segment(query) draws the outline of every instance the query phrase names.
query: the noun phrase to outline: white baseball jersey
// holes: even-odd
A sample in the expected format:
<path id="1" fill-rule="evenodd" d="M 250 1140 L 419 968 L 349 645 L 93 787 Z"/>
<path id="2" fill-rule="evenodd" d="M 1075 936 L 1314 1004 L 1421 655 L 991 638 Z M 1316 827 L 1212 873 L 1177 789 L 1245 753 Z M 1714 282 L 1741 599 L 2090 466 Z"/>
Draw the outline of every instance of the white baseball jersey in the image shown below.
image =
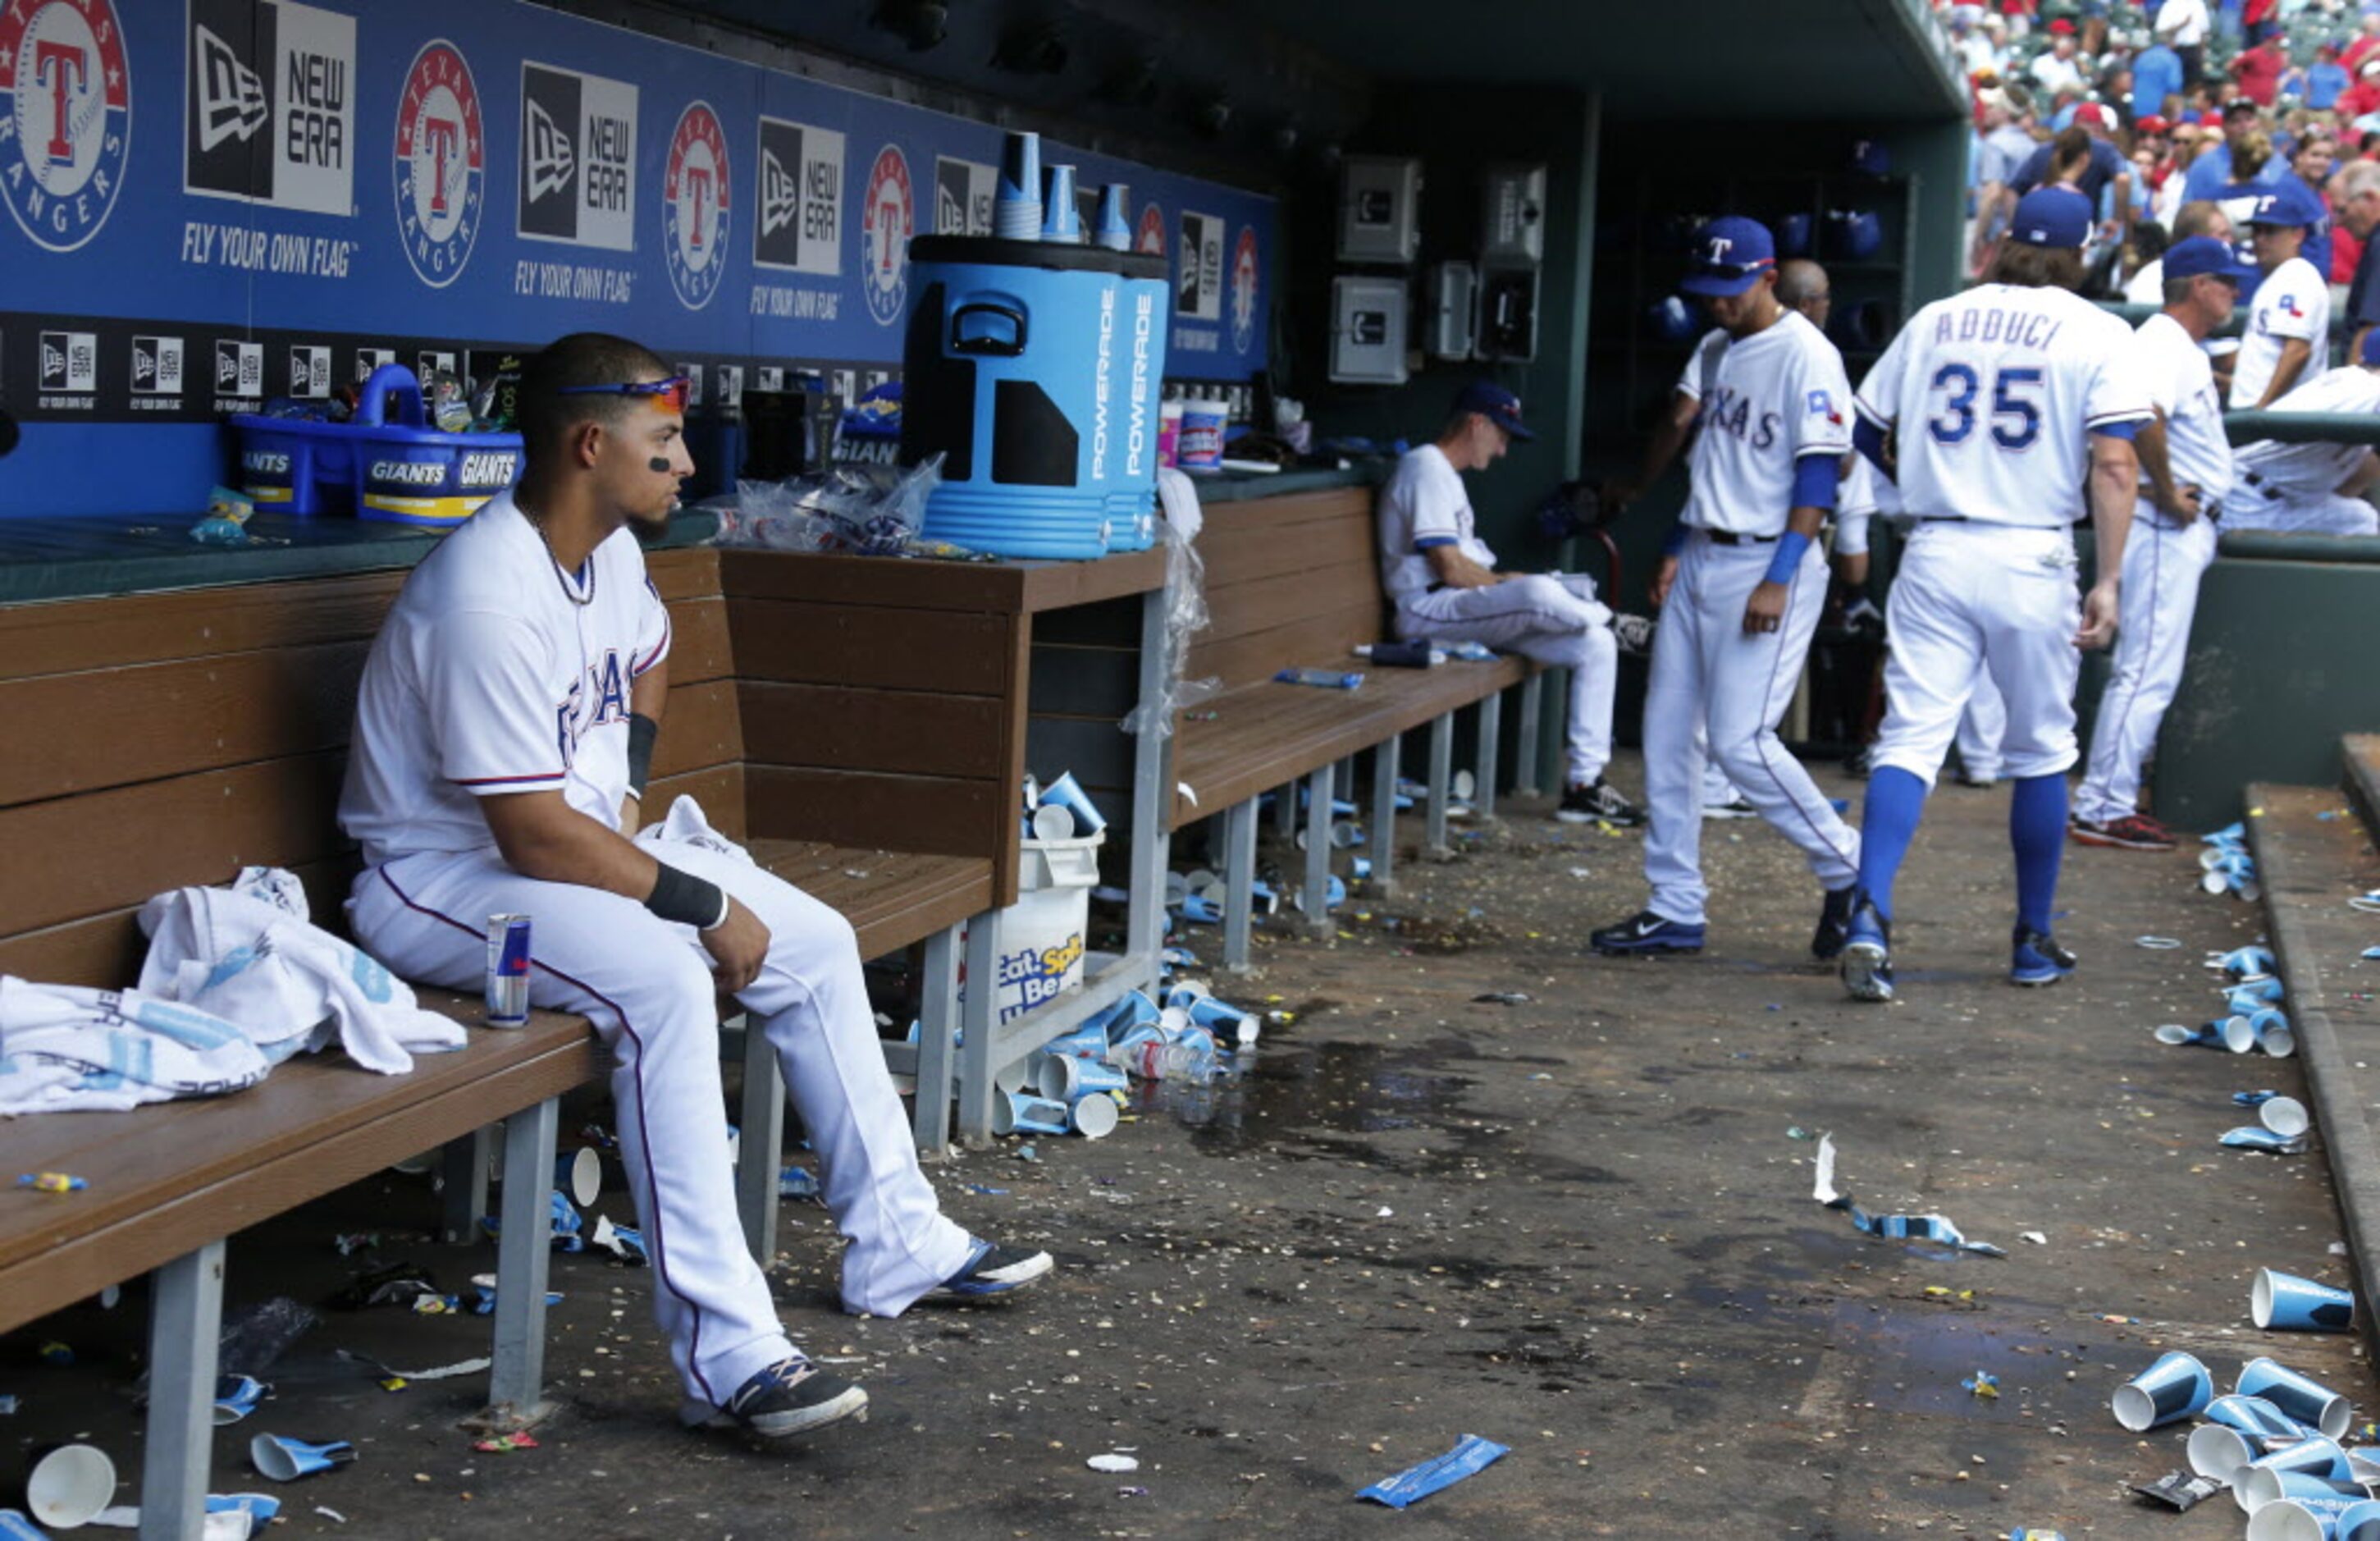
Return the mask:
<path id="1" fill-rule="evenodd" d="M 1875 426 L 1897 432 L 1897 485 L 1912 515 L 2039 528 L 2064 528 L 2082 517 L 2089 431 L 2152 417 L 2151 401 L 2132 334 L 2120 320 L 2065 289 L 1993 284 L 1928 305 L 1903 329 L 1860 385 L 1857 407 Z"/>
<path id="2" fill-rule="evenodd" d="M 1498 557 L 1475 534 L 1474 514 L 1461 478 L 1441 449 L 1432 443 L 1414 448 L 1402 456 L 1379 496 L 1377 516 L 1380 565 L 1388 596 L 1393 601 L 1426 591 L 1437 579 L 1426 552 L 1436 546 L 1454 544 L 1464 556 L 1484 567 L 1494 568 Z"/>
<path id="3" fill-rule="evenodd" d="M 1690 460 L 1691 493 L 1681 521 L 1689 527 L 1764 537 L 1780 535 L 1788 524 L 1798 458 L 1817 453 L 1840 456 L 1851 449 L 1849 382 L 1837 348 L 1803 315 L 1789 309 L 1771 326 L 1740 340 L 1716 331 L 1699 344 L 1676 388 L 1700 400 L 1701 410 Z"/>
<path id="4" fill-rule="evenodd" d="M 492 848 L 493 838 L 477 802 L 478 796 L 557 788 L 579 812 L 614 828 L 627 780 L 627 726 L 632 683 L 667 655 L 671 626 L 634 536 L 624 528 L 606 540 L 575 575 L 565 575 L 506 491 L 443 540 L 409 576 L 375 640 L 362 679 L 339 819 L 373 867 L 419 851 L 462 852 Z"/>
<path id="5" fill-rule="evenodd" d="M 2154 405 L 2165 414 L 2169 468 L 2177 485 L 2195 484 L 2207 501 L 2222 497 L 2232 482 L 2232 454 L 2222 423 L 2223 409 L 2206 355 L 2180 322 L 2162 312 L 2144 321 L 2136 333 L 2143 370 Z M 2153 505 L 2143 503 L 2140 512 L 2148 513 Z M 2143 474 L 2142 487 L 2150 485 Z"/>
<path id="6" fill-rule="evenodd" d="M 2330 297 L 2327 283 L 2301 256 L 2280 264 L 2259 283 L 2238 353 L 2228 400 L 2233 408 L 2254 407 L 2273 378 L 2286 340 L 2300 339 L 2309 342 L 2313 355 L 2300 379 L 2323 368 L 2326 361 Z"/>
<path id="7" fill-rule="evenodd" d="M 2253 472 L 2263 482 L 2290 492 L 2313 494 L 2334 492 L 2359 466 L 2371 446 L 2358 443 L 2261 441 L 2239 447 L 2234 459 L 2239 472 Z M 2355 364 L 2314 374 L 2273 403 L 2273 410 L 2298 413 L 2380 413 L 2380 374 Z"/>

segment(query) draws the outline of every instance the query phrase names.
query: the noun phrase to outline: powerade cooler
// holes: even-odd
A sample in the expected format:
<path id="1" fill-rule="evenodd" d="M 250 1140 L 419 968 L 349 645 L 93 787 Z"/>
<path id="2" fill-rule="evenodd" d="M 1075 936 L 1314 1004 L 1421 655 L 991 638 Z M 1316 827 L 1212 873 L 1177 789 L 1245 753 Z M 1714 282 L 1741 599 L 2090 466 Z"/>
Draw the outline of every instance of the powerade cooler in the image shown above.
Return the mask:
<path id="1" fill-rule="evenodd" d="M 941 452 L 942 479 L 926 504 L 924 535 L 1003 556 L 1084 559 L 1152 544 L 1159 401 L 1170 314 L 1167 264 L 1161 256 L 990 237 L 925 236 L 911 241 L 913 302 L 905 340 L 902 461 L 908 466 Z"/>

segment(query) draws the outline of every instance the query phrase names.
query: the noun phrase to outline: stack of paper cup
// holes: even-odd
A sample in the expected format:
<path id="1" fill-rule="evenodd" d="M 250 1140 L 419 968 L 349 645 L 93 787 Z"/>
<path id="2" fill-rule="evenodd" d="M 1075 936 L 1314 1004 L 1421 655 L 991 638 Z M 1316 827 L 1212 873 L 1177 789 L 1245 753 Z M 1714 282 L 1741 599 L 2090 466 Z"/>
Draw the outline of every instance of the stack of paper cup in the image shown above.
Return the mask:
<path id="1" fill-rule="evenodd" d="M 1041 198 L 1042 180 L 1038 135 L 1032 132 L 1011 132 L 1004 140 L 994 209 L 994 232 L 998 238 L 1036 242 L 1041 238 L 1044 212 Z"/>
<path id="2" fill-rule="evenodd" d="M 1046 243 L 1078 245 L 1083 244 L 1084 233 L 1076 194 L 1076 171 L 1073 165 L 1059 164 L 1046 167 L 1042 188 L 1043 222 L 1039 238 Z"/>
<path id="3" fill-rule="evenodd" d="M 1133 246 L 1134 233 L 1129 213 L 1129 189 L 1125 184 L 1109 182 L 1101 188 L 1097 212 L 1096 243 L 1102 249 L 1118 251 L 1130 251 Z"/>

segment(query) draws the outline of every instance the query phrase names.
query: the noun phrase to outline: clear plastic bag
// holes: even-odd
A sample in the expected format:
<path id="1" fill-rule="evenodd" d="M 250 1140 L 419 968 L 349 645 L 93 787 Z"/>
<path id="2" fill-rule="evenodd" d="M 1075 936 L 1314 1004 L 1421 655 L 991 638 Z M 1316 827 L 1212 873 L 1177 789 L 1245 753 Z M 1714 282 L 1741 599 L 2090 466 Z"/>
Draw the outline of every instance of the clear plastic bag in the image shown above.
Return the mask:
<path id="1" fill-rule="evenodd" d="M 919 539 L 926 500 L 940 481 L 941 456 L 938 454 L 903 471 L 850 466 L 778 481 L 739 480 L 735 499 L 716 505 L 721 523 L 713 545 L 802 552 L 837 552 L 870 555 L 913 555 L 929 550 Z"/>
<path id="2" fill-rule="evenodd" d="M 1135 708 L 1121 720 L 1122 730 L 1134 735 L 1151 731 L 1160 738 L 1172 734 L 1177 713 L 1221 692 L 1221 679 L 1212 676 L 1189 681 L 1183 678 L 1192 635 L 1210 625 L 1210 615 L 1204 594 L 1204 564 L 1192 540 L 1171 519 L 1160 518 L 1156 526 L 1166 554 L 1168 604 L 1164 619 L 1166 662 L 1156 698 Z"/>

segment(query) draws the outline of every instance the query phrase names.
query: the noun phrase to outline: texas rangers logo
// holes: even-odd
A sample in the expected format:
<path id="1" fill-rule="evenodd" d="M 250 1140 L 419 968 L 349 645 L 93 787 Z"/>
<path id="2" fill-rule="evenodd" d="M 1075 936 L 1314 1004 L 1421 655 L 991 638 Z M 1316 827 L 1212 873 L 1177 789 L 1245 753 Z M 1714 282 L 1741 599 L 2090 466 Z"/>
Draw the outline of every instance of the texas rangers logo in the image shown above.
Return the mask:
<path id="1" fill-rule="evenodd" d="M 685 108 L 671 137 L 663 188 L 663 251 L 673 287 L 682 304 L 690 309 L 702 309 L 715 294 L 724 275 L 728 253 L 728 234 L 733 200 L 725 135 L 714 110 L 698 100 Z"/>
<path id="2" fill-rule="evenodd" d="M 870 169 L 863 209 L 862 283 L 868 309 L 879 324 L 892 325 L 900 320 L 905 305 L 908 244 L 914 230 L 915 198 L 906 160 L 898 147 L 888 143 L 880 150 Z"/>
<path id="3" fill-rule="evenodd" d="M 1257 237 L 1251 226 L 1243 226 L 1236 240 L 1230 283 L 1230 310 L 1233 350 L 1247 353 L 1253 341 L 1259 270 Z"/>
<path id="4" fill-rule="evenodd" d="M 1143 205 L 1138 220 L 1134 249 L 1138 253 L 1163 256 L 1167 255 L 1167 225 L 1161 207 L 1153 200 Z"/>
<path id="5" fill-rule="evenodd" d="M 113 0 L 13 0 L 0 9 L 0 91 L 7 99 L 0 113 L 0 193 L 20 227 L 41 247 L 62 253 L 81 247 L 104 224 L 122 187 L 129 140 L 130 82 L 123 33 Z"/>
<path id="6" fill-rule="evenodd" d="M 1830 393 L 1823 389 L 1812 389 L 1807 394 L 1807 411 L 1810 416 L 1823 419 L 1830 424 L 1838 427 L 1841 426 L 1843 419 L 1840 412 L 1831 402 Z"/>
<path id="7" fill-rule="evenodd" d="M 452 285 L 468 261 L 485 211 L 486 143 L 480 101 L 468 65 L 455 45 L 441 38 L 422 46 L 406 74 L 400 98 L 395 140 L 395 200 L 402 246 L 418 277 L 432 287 Z"/>

